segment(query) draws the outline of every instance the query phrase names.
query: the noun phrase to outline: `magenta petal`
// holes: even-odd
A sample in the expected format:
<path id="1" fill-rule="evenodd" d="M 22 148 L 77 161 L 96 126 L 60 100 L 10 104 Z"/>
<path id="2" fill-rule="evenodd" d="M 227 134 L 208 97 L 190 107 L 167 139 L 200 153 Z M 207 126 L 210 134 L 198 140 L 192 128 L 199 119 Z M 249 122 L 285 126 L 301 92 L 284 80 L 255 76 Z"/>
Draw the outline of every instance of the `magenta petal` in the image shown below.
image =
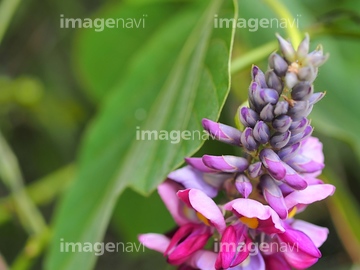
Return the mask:
<path id="1" fill-rule="evenodd" d="M 226 226 L 224 218 L 222 213 L 220 209 L 213 200 L 200 190 L 194 189 L 188 189 L 186 190 L 182 190 L 177 193 L 178 197 L 190 207 L 201 214 L 210 221 L 211 224 L 215 226 L 215 227 L 220 233 L 224 230 Z"/>
<path id="2" fill-rule="evenodd" d="M 285 259 L 281 254 L 282 253 L 275 253 L 273 254 L 268 256 L 264 256 L 265 261 L 267 270 L 290 270 L 292 269 Z"/>
<path id="3" fill-rule="evenodd" d="M 213 169 L 229 173 L 238 172 L 242 172 L 247 169 L 248 165 L 248 161 L 245 158 L 233 156 L 216 156 L 204 155 L 202 159 L 205 165 Z"/>
<path id="4" fill-rule="evenodd" d="M 192 167 L 202 172 L 209 173 L 214 173 L 219 171 L 213 169 L 208 167 L 203 163 L 202 158 L 198 158 L 197 157 L 193 158 L 185 158 L 186 163 L 190 165 Z"/>
<path id="5" fill-rule="evenodd" d="M 306 188 L 307 186 L 308 185 L 306 180 L 293 169 L 289 166 L 287 164 L 283 164 L 286 169 L 286 175 L 282 181 L 289 185 L 291 187 L 297 190 L 302 190 Z"/>
<path id="6" fill-rule="evenodd" d="M 280 159 L 279 157 L 273 150 L 266 148 L 260 152 L 260 158 L 265 168 L 267 168 L 270 174 L 277 180 L 283 180 L 286 175 L 286 167 L 285 169 L 284 164 Z"/>
<path id="7" fill-rule="evenodd" d="M 295 268 L 301 268 L 299 269 L 307 268 L 314 264 L 321 256 L 320 252 L 311 239 L 304 233 L 298 230 L 287 228 L 285 233 L 281 234 L 278 234 L 278 237 L 282 242 L 287 244 L 287 250 L 283 253 L 286 259 L 291 266 Z"/>
<path id="8" fill-rule="evenodd" d="M 303 232 L 310 237 L 310 238 L 317 248 L 321 246 L 326 240 L 329 233 L 329 232 L 328 228 L 322 227 L 300 220 L 295 220 L 291 225 L 292 228 Z"/>
<path id="9" fill-rule="evenodd" d="M 168 247 L 164 254 L 168 256 L 168 261 L 170 264 L 177 265 L 184 263 L 194 252 L 203 248 L 212 234 L 207 228 L 200 224 L 192 224 L 190 223 L 179 228 L 176 232 L 172 238 Z"/>
<path id="10" fill-rule="evenodd" d="M 327 184 L 320 184 L 318 185 L 311 185 L 307 187 L 307 188 L 303 190 L 295 191 L 291 193 L 285 197 L 285 203 L 288 209 L 292 208 L 298 204 L 305 204 L 307 205 L 313 203 L 313 202 L 322 200 L 329 196 L 333 195 L 335 191 L 335 187 L 333 185 Z"/>
<path id="11" fill-rule="evenodd" d="M 201 172 L 195 169 L 190 166 L 186 166 L 184 167 L 176 170 L 172 172 L 168 175 L 168 178 L 183 185 L 186 188 L 195 188 L 201 190 L 205 193 L 210 197 L 214 197 L 217 195 L 218 191 L 215 187 L 209 184 L 205 181 L 204 180 L 204 174 Z"/>
<path id="12" fill-rule="evenodd" d="M 183 210 L 184 204 L 181 200 L 180 201 L 176 195 L 177 191 L 182 188 L 180 185 L 175 182 L 168 180 L 166 180 L 166 181 L 159 185 L 158 188 L 158 192 L 164 203 L 167 208 L 177 224 L 181 225 L 185 224 L 189 222 L 188 218 L 184 215 Z"/>
<path id="13" fill-rule="evenodd" d="M 164 235 L 160 234 L 153 233 L 149 233 L 147 234 L 142 234 L 138 236 L 138 240 L 146 247 L 153 250 L 163 253 L 164 253 L 170 243 L 170 239 Z"/>
<path id="14" fill-rule="evenodd" d="M 237 245 L 237 241 L 236 237 L 237 235 L 234 227 L 232 226 L 228 226 L 223 233 L 220 245 L 221 245 L 220 248 L 219 252 L 215 265 L 216 269 L 226 269 L 230 268 L 230 266 L 233 260 L 236 253 Z"/>
<path id="15" fill-rule="evenodd" d="M 219 253 L 215 265 L 216 269 L 227 269 L 235 266 L 243 262 L 249 255 L 250 249 L 249 251 L 248 247 L 251 243 L 251 239 L 245 235 L 246 229 L 243 225 L 237 226 L 229 225 L 225 230 L 222 236 L 221 240 Z"/>

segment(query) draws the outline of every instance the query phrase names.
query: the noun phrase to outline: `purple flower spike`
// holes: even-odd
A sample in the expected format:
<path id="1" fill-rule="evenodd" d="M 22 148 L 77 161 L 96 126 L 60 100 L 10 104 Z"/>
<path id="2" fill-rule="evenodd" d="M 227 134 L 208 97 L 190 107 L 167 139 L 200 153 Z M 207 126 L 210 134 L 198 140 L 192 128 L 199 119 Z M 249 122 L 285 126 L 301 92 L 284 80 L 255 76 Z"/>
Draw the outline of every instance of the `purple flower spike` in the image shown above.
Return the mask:
<path id="1" fill-rule="evenodd" d="M 273 105 L 269 103 L 270 104 L 268 104 L 262 109 L 260 113 L 260 117 L 263 121 L 268 122 L 272 121 L 274 117 L 274 105 Z"/>
<path id="2" fill-rule="evenodd" d="M 260 68 L 254 65 L 253 64 L 251 74 L 252 78 L 252 82 L 253 81 L 259 84 L 260 87 L 263 88 L 267 87 L 267 86 L 264 73 L 262 72 Z"/>
<path id="3" fill-rule="evenodd" d="M 252 164 L 248 166 L 248 172 L 251 178 L 256 178 L 263 174 L 264 173 L 262 169 L 262 164 L 261 162 L 257 162 Z"/>
<path id="4" fill-rule="evenodd" d="M 250 152 L 254 151 L 258 148 L 258 144 L 256 140 L 254 138 L 252 133 L 253 133 L 252 129 L 249 127 L 247 127 L 243 132 L 241 138 L 241 142 L 243 146 L 246 150 Z"/>
<path id="5" fill-rule="evenodd" d="M 286 114 L 288 112 L 289 104 L 287 101 L 279 101 L 276 105 L 274 111 L 275 116 L 280 116 L 278 115 Z"/>
<path id="6" fill-rule="evenodd" d="M 292 90 L 291 93 L 291 97 L 295 100 L 299 101 L 302 100 L 306 100 L 310 98 L 314 91 L 313 87 L 309 82 L 305 81 L 306 82 L 301 82 L 295 85 Z"/>
<path id="7" fill-rule="evenodd" d="M 279 55 L 275 53 L 272 53 L 269 58 L 269 65 L 271 69 L 273 69 L 277 76 L 281 77 L 285 75 L 288 69 L 288 63 Z"/>
<path id="8" fill-rule="evenodd" d="M 248 197 L 252 191 L 252 185 L 250 181 L 244 174 L 240 174 L 240 175 L 236 177 L 235 182 L 235 184 L 236 188 L 241 195 L 243 195 L 244 198 L 248 198 Z"/>
<path id="9" fill-rule="evenodd" d="M 288 212 L 283 195 L 282 194 L 281 190 L 274 180 L 268 175 L 267 176 L 266 174 L 261 177 L 260 182 L 264 197 L 269 204 L 275 211 L 277 214 L 278 212 L 279 217 L 283 219 L 287 218 Z"/>
<path id="10" fill-rule="evenodd" d="M 261 151 L 259 156 L 261 161 L 265 168 L 268 170 L 272 177 L 273 177 L 277 180 L 283 180 L 286 175 L 286 169 L 284 165 L 284 164 L 276 153 L 271 149 L 266 148 L 262 150 Z"/>
<path id="11" fill-rule="evenodd" d="M 242 107 L 239 114 L 239 117 L 242 124 L 247 127 L 254 127 L 256 123 L 259 119 L 259 115 L 254 111 L 251 109 L 246 107 Z"/>
<path id="12" fill-rule="evenodd" d="M 277 131 L 282 133 L 287 131 L 289 129 L 292 122 L 292 118 L 286 115 L 281 115 L 273 120 L 272 124 L 273 128 L 277 130 Z"/>
<path id="13" fill-rule="evenodd" d="M 210 135 L 212 137 L 222 142 L 230 144 L 239 146 L 240 144 L 240 139 L 241 133 L 238 129 L 219 123 L 204 118 L 202 121 L 202 124 L 204 128 Z"/>
<path id="14" fill-rule="evenodd" d="M 270 70 L 265 73 L 266 78 L 267 86 L 272 89 L 275 89 L 278 93 L 280 96 L 283 90 L 283 84 L 281 80 L 275 73 L 273 70 Z"/>
<path id="15" fill-rule="evenodd" d="M 278 149 L 280 149 L 287 145 L 290 139 L 291 133 L 290 131 L 287 131 L 283 133 L 278 132 L 273 135 L 270 139 L 270 144 L 273 148 Z"/>
<path id="16" fill-rule="evenodd" d="M 268 125 L 262 121 L 258 121 L 255 126 L 253 130 L 253 136 L 258 142 L 262 144 L 266 144 L 269 141 L 270 137 L 270 131 Z"/>
<path id="17" fill-rule="evenodd" d="M 296 59 L 296 53 L 291 43 L 286 40 L 283 38 L 278 34 L 276 34 L 276 36 L 278 40 L 280 48 L 280 49 L 286 60 L 290 62 L 294 62 Z"/>
<path id="18" fill-rule="evenodd" d="M 248 162 L 245 158 L 233 156 L 225 155 L 227 156 L 217 156 L 203 155 L 202 159 L 205 165 L 213 169 L 229 173 L 238 172 L 242 172 L 248 168 Z"/>

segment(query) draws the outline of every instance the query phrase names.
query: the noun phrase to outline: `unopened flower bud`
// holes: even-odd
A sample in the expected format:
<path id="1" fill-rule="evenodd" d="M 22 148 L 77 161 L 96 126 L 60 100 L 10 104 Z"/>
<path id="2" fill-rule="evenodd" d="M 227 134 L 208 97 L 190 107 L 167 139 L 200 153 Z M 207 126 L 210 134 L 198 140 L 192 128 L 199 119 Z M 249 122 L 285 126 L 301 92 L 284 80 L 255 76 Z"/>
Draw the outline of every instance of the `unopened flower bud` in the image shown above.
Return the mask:
<path id="1" fill-rule="evenodd" d="M 270 104 L 268 104 L 262 109 L 260 113 L 260 117 L 263 121 L 268 122 L 272 121 L 274 117 L 274 105 L 273 105 L 269 103 Z"/>
<path id="2" fill-rule="evenodd" d="M 270 138 L 270 144 L 273 148 L 278 149 L 280 149 L 287 145 L 289 141 L 291 134 L 291 132 L 289 131 L 287 131 L 283 133 L 277 132 Z"/>
<path id="3" fill-rule="evenodd" d="M 279 55 L 275 53 L 272 53 L 269 58 L 269 65 L 271 69 L 273 69 L 277 76 L 281 77 L 285 76 L 286 73 L 288 69 L 288 63 Z"/>
<path id="4" fill-rule="evenodd" d="M 314 91 L 313 86 L 308 82 L 300 82 L 294 86 L 291 92 L 291 96 L 294 100 L 298 101 L 303 100 L 308 100 L 313 93 Z"/>
<path id="5" fill-rule="evenodd" d="M 283 84 L 281 80 L 275 73 L 273 70 L 268 70 L 265 75 L 266 77 L 266 81 L 269 88 L 274 89 L 278 92 L 278 93 L 280 96 L 283 90 Z"/>
<path id="6" fill-rule="evenodd" d="M 280 116 L 275 118 L 272 123 L 273 128 L 279 132 L 286 132 L 289 128 L 292 122 L 292 118 L 286 115 L 282 115 Z"/>

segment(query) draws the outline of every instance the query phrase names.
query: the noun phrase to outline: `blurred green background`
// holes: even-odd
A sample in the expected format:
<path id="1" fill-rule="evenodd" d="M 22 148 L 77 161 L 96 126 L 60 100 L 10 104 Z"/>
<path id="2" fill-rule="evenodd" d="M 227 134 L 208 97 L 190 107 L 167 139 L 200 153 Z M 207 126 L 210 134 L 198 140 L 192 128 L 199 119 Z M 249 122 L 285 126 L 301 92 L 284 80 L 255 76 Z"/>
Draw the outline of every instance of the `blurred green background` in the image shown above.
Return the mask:
<path id="1" fill-rule="evenodd" d="M 319 42 L 330 55 L 328 62 L 322 67 L 315 83 L 315 91 L 327 91 L 327 95 L 316 107 L 311 115 L 316 134 L 323 142 L 327 168 L 321 178 L 337 186 L 336 194 L 324 202 L 314 204 L 298 217 L 330 229 L 329 239 L 321 248 L 324 257 L 312 269 L 359 269 L 360 261 L 360 177 L 358 170 L 360 163 L 360 75 L 360 3 L 354 0 L 250 1 L 240 1 L 234 6 L 231 1 L 163 1 L 159 0 L 97 1 L 40 1 L 0 0 L 0 129 L 3 137 L 0 141 L 0 243 L 0 269 L 6 265 L 16 269 L 170 269 L 162 255 L 151 251 L 135 253 L 106 253 L 95 260 L 94 256 L 77 258 L 74 254 L 58 255 L 59 238 L 64 237 L 68 240 L 102 239 L 106 242 L 134 242 L 138 233 L 153 232 L 163 233 L 173 228 L 174 224 L 154 189 L 168 172 L 180 165 L 183 157 L 194 153 L 237 154 L 236 149 L 208 140 L 199 151 L 202 141 L 177 144 L 141 144 L 134 140 L 136 126 L 158 129 L 182 129 L 201 130 L 200 119 L 206 117 L 216 120 L 221 111 L 220 121 L 232 125 L 237 107 L 246 100 L 251 64 L 255 64 L 266 70 L 267 55 L 277 48 L 274 42 L 276 32 L 287 35 L 284 28 L 271 28 L 252 31 L 247 28 L 237 28 L 231 53 L 231 29 L 213 29 L 213 14 L 231 17 L 238 13 L 239 18 L 279 18 L 279 14 L 269 3 L 283 7 L 299 20 L 299 31 L 310 33 L 313 50 Z M 60 14 L 68 18 L 132 18 L 145 20 L 145 27 L 121 29 L 60 29 Z M 232 74 L 230 91 L 227 98 L 229 81 L 227 70 L 230 58 L 239 64 Z M 209 78 L 214 79 L 214 85 L 209 84 Z"/>

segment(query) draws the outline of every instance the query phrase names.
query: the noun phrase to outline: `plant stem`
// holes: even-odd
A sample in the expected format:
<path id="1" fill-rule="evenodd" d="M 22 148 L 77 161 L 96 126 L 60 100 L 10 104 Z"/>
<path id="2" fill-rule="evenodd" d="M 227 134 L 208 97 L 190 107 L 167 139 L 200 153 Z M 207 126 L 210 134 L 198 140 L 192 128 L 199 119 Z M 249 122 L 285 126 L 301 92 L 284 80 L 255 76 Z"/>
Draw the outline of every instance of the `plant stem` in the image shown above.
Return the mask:
<path id="1" fill-rule="evenodd" d="M 41 234 L 33 236 L 30 237 L 25 245 L 25 246 L 22 251 L 18 256 L 13 263 L 11 267 L 11 270 L 22 270 L 29 269 L 33 263 L 35 258 L 37 258 L 42 252 L 46 246 L 49 241 L 50 237 L 50 235 L 49 230 L 44 230 Z"/>
<path id="2" fill-rule="evenodd" d="M 35 181 L 30 185 L 25 187 L 25 192 L 35 205 L 44 205 L 54 200 L 54 198 L 63 192 L 73 178 L 75 168 L 73 164 L 70 164 L 42 178 Z M 11 219 L 14 206 L 14 199 L 12 195 L 10 195 L 0 200 L 0 224 L 4 223 Z"/>
<path id="3" fill-rule="evenodd" d="M 18 6 L 20 2 L 20 0 L 2 0 L 2 2 L 0 4 L 0 45 L 7 29 L 10 23 L 10 21 Z"/>
<path id="4" fill-rule="evenodd" d="M 280 19 L 284 19 L 288 21 L 289 22 L 294 22 L 295 20 L 291 13 L 286 7 L 280 0 L 263 0 L 277 15 Z M 294 24 L 290 24 L 289 23 L 290 27 L 286 28 L 287 33 L 291 39 L 292 43 L 295 49 L 299 45 L 302 39 L 302 36 L 300 32 L 297 28 L 295 22 Z"/>
<path id="5" fill-rule="evenodd" d="M 29 233 L 31 235 L 35 234 L 36 235 L 41 234 L 47 227 L 45 222 L 41 214 L 36 207 L 31 199 L 27 195 L 24 189 L 23 184 L 23 178 L 21 174 L 17 159 L 0 132 L 0 176 L 5 184 L 9 189 L 11 191 L 12 197 L 15 203 L 19 218 L 23 226 Z"/>

